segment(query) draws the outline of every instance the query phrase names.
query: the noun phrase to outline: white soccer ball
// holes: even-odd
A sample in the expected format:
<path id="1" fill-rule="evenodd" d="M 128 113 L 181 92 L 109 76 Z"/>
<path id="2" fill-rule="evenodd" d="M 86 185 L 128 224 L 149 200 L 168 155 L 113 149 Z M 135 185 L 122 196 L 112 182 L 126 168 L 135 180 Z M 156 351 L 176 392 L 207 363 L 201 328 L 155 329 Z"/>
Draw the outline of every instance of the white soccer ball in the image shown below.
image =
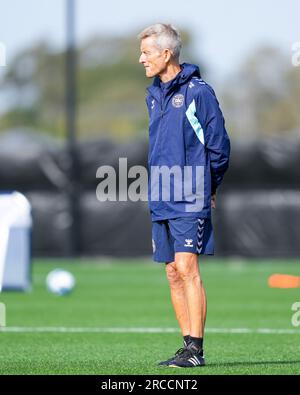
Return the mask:
<path id="1" fill-rule="evenodd" d="M 75 285 L 75 277 L 69 272 L 65 270 L 61 269 L 55 269 L 48 273 L 46 280 L 46 284 L 49 291 L 55 294 L 60 295 L 65 295 L 71 292 L 73 289 Z"/>

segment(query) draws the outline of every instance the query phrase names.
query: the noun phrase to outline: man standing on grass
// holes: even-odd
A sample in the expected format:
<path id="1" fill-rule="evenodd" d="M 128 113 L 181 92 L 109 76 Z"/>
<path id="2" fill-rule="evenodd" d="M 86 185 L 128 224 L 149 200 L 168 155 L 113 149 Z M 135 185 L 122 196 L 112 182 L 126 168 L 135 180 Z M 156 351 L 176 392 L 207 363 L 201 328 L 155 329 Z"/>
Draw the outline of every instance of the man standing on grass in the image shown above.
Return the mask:
<path id="1" fill-rule="evenodd" d="M 172 302 L 183 337 L 184 347 L 180 349 L 169 359 L 159 363 L 160 366 L 179 367 L 192 367 L 205 365 L 203 350 L 203 340 L 206 315 L 206 294 L 200 275 L 198 261 L 199 254 L 213 254 L 214 250 L 211 217 L 211 208 L 215 208 L 216 200 L 216 189 L 220 185 L 229 162 L 230 144 L 219 105 L 213 90 L 201 77 L 198 66 L 179 62 L 181 40 L 179 32 L 172 25 L 156 24 L 142 31 L 138 36 L 141 42 L 141 55 L 139 61 L 145 68 L 146 76 L 150 78 L 155 77 L 153 83 L 148 89 L 146 101 L 149 113 L 149 204 L 152 220 L 152 238 L 154 261 L 166 263 L 166 272 L 170 288 Z"/>

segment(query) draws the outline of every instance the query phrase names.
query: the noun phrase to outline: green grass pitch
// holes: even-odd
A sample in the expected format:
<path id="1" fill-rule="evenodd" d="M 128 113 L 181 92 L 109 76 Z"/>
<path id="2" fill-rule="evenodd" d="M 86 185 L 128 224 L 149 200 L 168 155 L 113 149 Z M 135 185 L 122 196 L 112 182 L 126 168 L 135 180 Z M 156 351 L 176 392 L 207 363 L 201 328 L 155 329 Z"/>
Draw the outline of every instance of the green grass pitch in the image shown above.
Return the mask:
<path id="1" fill-rule="evenodd" d="M 0 374 L 139 374 L 187 375 L 236 374 L 300 374 L 300 327 L 294 327 L 291 321 L 293 303 L 300 301 L 300 289 L 281 290 L 268 288 L 267 279 L 270 274 L 277 272 L 300 275 L 300 261 L 257 261 L 219 260 L 207 258 L 199 263 L 208 298 L 207 331 L 204 344 L 207 366 L 199 368 L 178 369 L 156 366 L 157 362 L 170 356 L 182 345 L 182 340 L 172 308 L 163 264 L 156 264 L 148 260 L 75 260 L 71 262 L 64 260 L 35 260 L 33 264 L 33 290 L 27 293 L 7 292 L 0 294 L 0 301 L 6 305 L 6 328 L 1 330 Z M 56 267 L 66 268 L 76 276 L 77 284 L 72 294 L 62 297 L 49 293 L 44 285 L 47 272 Z"/>

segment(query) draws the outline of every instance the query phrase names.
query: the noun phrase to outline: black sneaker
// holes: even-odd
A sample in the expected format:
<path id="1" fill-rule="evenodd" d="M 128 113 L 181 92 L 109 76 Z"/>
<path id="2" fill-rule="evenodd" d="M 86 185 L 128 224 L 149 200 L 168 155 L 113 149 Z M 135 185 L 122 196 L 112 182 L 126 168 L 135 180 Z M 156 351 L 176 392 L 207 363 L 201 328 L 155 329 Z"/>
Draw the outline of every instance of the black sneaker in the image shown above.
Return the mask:
<path id="1" fill-rule="evenodd" d="M 171 367 L 186 368 L 192 367 L 203 366 L 205 365 L 205 361 L 202 349 L 197 349 L 197 347 L 192 343 L 190 343 L 185 349 L 183 352 L 178 355 L 177 356 L 174 360 L 170 362 L 167 366 Z"/>
<path id="2" fill-rule="evenodd" d="M 158 362 L 158 366 L 169 366 L 170 362 L 171 363 L 185 351 L 187 347 L 187 344 L 184 340 L 184 347 L 183 347 L 176 351 L 175 355 L 168 359 L 159 363 Z"/>

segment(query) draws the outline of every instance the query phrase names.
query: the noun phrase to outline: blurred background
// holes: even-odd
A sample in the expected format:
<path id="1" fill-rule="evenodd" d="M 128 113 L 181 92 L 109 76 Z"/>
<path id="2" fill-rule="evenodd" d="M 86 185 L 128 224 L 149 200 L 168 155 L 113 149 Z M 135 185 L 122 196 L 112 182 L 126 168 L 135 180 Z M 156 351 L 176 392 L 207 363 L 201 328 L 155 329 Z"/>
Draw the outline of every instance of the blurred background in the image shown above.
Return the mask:
<path id="1" fill-rule="evenodd" d="M 181 30 L 184 42 L 181 62 L 198 63 L 203 79 L 214 87 L 221 106 L 232 143 L 231 165 L 218 194 L 217 208 L 214 213 L 216 253 L 220 256 L 271 257 L 300 257 L 300 64 L 300 36 L 299 27 L 300 4 L 297 0 L 273 1 L 201 1 L 153 0 L 148 4 L 136 0 L 105 2 L 95 0 L 5 1 L 1 2 L 0 21 L 1 62 L 0 73 L 0 191 L 18 191 L 25 195 L 32 207 L 32 256 L 53 256 L 57 257 L 103 255 L 122 257 L 151 256 L 151 224 L 146 202 L 98 202 L 96 195 L 98 166 L 113 165 L 118 173 L 119 157 L 128 157 L 128 167 L 147 164 L 147 113 L 145 103 L 145 89 L 152 82 L 146 79 L 143 67 L 138 63 L 140 44 L 136 37 L 143 28 L 157 22 L 172 23 Z"/>

